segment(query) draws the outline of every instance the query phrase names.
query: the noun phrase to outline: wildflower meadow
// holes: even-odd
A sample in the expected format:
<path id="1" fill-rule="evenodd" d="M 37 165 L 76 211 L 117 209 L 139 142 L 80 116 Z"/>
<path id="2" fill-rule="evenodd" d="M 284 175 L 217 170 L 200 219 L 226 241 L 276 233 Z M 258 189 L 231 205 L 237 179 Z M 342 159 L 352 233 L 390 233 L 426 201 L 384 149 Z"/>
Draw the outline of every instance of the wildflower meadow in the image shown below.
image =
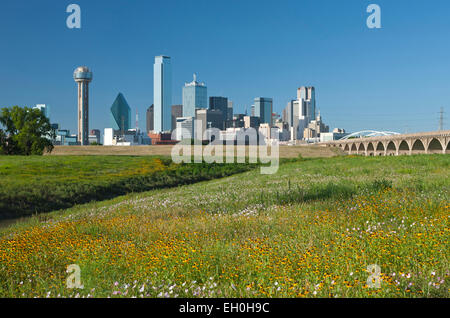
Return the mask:
<path id="1" fill-rule="evenodd" d="M 90 203 L 32 218 L 0 230 L 0 297 L 193 297 L 449 297 L 449 275 L 450 157 L 443 155 L 395 157 L 369 157 L 343 156 L 331 158 L 299 159 L 282 163 L 276 175 L 262 175 L 255 169 L 223 178 L 122 196 L 108 201 Z M 79 267 L 80 288 L 67 288 L 68 268 L 72 263 Z"/>

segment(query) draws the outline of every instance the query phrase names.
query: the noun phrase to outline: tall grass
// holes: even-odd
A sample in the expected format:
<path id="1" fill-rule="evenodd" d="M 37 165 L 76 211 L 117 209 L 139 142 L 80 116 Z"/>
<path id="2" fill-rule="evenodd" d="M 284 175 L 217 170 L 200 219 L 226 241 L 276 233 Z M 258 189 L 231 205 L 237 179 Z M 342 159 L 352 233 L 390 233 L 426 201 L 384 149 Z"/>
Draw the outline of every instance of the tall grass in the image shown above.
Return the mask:
<path id="1" fill-rule="evenodd" d="M 118 158 L 116 163 L 111 157 L 46 157 L 18 158 L 22 165 L 8 163 L 9 158 L 0 157 L 0 174 L 4 174 L 0 180 L 0 218 L 13 218 L 67 208 L 77 204 L 110 199 L 120 195 L 137 192 L 141 192 L 159 188 L 174 187 L 231 175 L 252 169 L 256 165 L 244 164 L 173 164 L 169 158 L 156 157 L 138 158 L 140 157 Z M 106 167 L 101 167 L 104 160 Z"/>

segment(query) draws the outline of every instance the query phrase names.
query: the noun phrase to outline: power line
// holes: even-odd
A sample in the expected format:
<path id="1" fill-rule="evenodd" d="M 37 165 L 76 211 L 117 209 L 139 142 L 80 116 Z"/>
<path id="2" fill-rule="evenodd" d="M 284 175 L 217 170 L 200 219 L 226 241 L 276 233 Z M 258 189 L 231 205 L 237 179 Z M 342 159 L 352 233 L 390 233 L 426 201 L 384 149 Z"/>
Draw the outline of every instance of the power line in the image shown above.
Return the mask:
<path id="1" fill-rule="evenodd" d="M 439 126 L 439 131 L 442 131 L 444 127 L 444 109 L 442 106 L 440 111 Z"/>

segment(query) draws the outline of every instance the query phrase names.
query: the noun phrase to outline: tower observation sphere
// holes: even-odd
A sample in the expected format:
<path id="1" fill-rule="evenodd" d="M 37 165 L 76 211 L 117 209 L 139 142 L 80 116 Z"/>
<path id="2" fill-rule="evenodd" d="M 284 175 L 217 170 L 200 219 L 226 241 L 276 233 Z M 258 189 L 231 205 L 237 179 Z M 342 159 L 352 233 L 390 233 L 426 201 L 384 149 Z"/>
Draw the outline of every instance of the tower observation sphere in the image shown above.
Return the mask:
<path id="1" fill-rule="evenodd" d="M 80 145 L 89 145 L 89 84 L 92 80 L 93 76 L 91 71 L 86 66 L 82 66 L 77 68 L 74 72 L 73 76 L 75 81 L 78 85 L 78 141 Z"/>

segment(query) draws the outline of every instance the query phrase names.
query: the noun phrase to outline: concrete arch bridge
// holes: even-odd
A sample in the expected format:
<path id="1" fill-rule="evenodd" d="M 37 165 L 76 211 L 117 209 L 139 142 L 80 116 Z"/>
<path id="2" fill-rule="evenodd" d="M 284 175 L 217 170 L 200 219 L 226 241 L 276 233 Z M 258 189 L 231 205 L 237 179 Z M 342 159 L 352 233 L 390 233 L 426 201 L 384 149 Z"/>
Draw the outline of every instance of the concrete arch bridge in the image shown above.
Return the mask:
<path id="1" fill-rule="evenodd" d="M 319 143 L 328 147 L 338 147 L 349 154 L 372 156 L 404 155 L 421 154 L 450 154 L 450 130 L 445 131 L 429 132 L 420 133 L 404 134 L 388 133 L 390 134 L 380 134 L 376 136 L 366 136 L 356 133 L 357 137 Z"/>

